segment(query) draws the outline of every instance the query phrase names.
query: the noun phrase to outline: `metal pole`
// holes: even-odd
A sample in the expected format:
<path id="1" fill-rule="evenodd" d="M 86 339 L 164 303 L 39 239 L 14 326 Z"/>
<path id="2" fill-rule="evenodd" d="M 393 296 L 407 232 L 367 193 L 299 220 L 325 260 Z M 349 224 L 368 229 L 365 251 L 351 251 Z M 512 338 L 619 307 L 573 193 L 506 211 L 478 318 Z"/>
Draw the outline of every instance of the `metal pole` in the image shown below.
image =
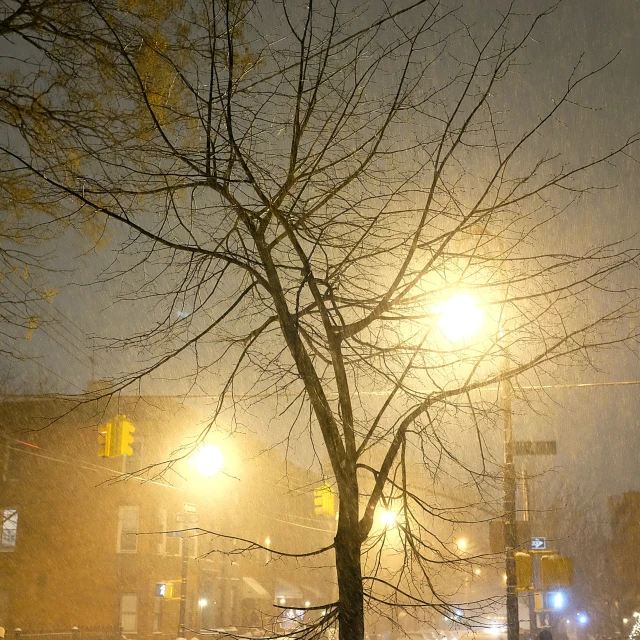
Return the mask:
<path id="1" fill-rule="evenodd" d="M 533 591 L 529 591 L 528 596 L 529 622 L 530 637 L 534 639 L 537 635 L 537 615 L 535 609 L 535 596 Z M 524 519 L 531 524 L 530 511 L 531 513 L 530 492 L 528 478 L 524 470 L 522 472 L 523 494 L 523 505 Z M 533 561 L 535 565 L 536 559 L 534 555 Z M 535 579 L 533 579 L 534 586 L 536 583 Z M 534 577 L 535 575 L 535 567 L 534 569 Z"/>
<path id="2" fill-rule="evenodd" d="M 178 637 L 185 638 L 186 612 L 187 587 L 188 571 L 188 561 L 189 557 L 188 552 L 188 541 L 189 539 L 186 531 L 183 532 L 182 543 L 182 565 L 181 588 L 179 618 Z"/>
<path id="3" fill-rule="evenodd" d="M 506 577 L 507 640 L 519 640 L 519 620 L 515 555 L 517 544 L 516 521 L 516 474 L 513 454 L 512 413 L 512 388 L 510 380 L 505 380 L 503 392 L 504 446 L 504 483 L 505 545 Z"/>

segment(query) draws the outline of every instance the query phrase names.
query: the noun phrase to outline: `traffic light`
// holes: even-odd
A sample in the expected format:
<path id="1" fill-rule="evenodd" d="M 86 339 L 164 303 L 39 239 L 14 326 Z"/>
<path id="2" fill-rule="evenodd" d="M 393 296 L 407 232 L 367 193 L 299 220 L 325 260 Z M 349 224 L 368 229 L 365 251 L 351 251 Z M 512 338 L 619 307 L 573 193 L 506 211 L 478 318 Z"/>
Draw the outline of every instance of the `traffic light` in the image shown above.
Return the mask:
<path id="1" fill-rule="evenodd" d="M 117 415 L 114 419 L 99 427 L 98 431 L 99 435 L 98 441 L 100 445 L 99 454 L 102 457 L 113 457 L 123 455 L 132 456 L 133 452 L 132 444 L 134 441 L 133 433 L 136 427 L 123 415 Z"/>
<path id="2" fill-rule="evenodd" d="M 135 426 L 123 415 L 117 417 L 118 444 L 117 451 L 117 455 L 124 455 L 129 456 L 133 455 L 133 449 L 131 445 L 134 441 L 134 436 L 132 435 L 135 430 Z"/>
<path id="3" fill-rule="evenodd" d="M 537 613 L 538 612 L 542 611 L 544 608 L 544 600 L 543 595 L 545 595 L 541 592 L 537 592 L 535 593 L 534 594 L 534 609 Z"/>
<path id="4" fill-rule="evenodd" d="M 554 591 L 546 594 L 547 605 L 546 608 L 548 609 L 552 609 L 557 611 L 562 610 L 566 607 L 567 603 L 567 597 L 565 593 L 561 591 Z"/>
<path id="5" fill-rule="evenodd" d="M 119 455 L 117 452 L 117 439 L 113 423 L 108 421 L 105 425 L 101 425 L 98 429 L 99 456 L 104 457 L 113 457 Z"/>
<path id="6" fill-rule="evenodd" d="M 335 516 L 335 495 L 331 487 L 325 483 L 320 488 L 314 489 L 314 510 L 316 515 L 326 515 L 331 517 Z"/>
<path id="7" fill-rule="evenodd" d="M 167 599 L 173 599 L 173 581 L 168 581 L 170 582 L 156 583 L 156 589 L 155 594 L 157 597 L 161 597 Z"/>
<path id="8" fill-rule="evenodd" d="M 523 552 L 514 553 L 516 565 L 516 577 L 517 581 L 516 586 L 516 591 L 529 591 L 532 587 L 532 560 L 531 555 Z"/>
<path id="9" fill-rule="evenodd" d="M 557 554 L 552 554 L 541 557 L 540 562 L 540 574 L 542 586 L 545 589 L 567 587 L 572 586 L 573 571 L 571 559 L 563 557 Z"/>

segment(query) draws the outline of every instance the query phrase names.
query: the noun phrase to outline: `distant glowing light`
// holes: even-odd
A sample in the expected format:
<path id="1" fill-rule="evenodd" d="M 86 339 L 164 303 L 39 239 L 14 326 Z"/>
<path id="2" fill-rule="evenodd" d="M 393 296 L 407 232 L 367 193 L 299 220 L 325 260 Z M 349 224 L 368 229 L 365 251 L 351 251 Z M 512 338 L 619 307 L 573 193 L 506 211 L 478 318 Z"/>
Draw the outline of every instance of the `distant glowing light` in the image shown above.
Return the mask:
<path id="1" fill-rule="evenodd" d="M 307 607 L 307 608 L 311 606 L 311 602 L 309 601 L 305 601 L 305 607 Z"/>
<path id="2" fill-rule="evenodd" d="M 577 617 L 578 618 L 578 622 L 583 625 L 587 624 L 589 620 L 588 616 L 584 613 L 579 613 Z"/>
<path id="3" fill-rule="evenodd" d="M 220 471 L 224 464 L 224 458 L 222 452 L 218 447 L 212 445 L 208 445 L 201 448 L 196 452 L 193 463 L 199 473 L 207 477 L 211 477 Z"/>
<path id="4" fill-rule="evenodd" d="M 207 599 L 203 598 L 198 599 L 198 603 L 199 607 L 203 608 L 207 606 L 208 602 Z"/>
<path id="5" fill-rule="evenodd" d="M 380 512 L 379 519 L 381 524 L 386 528 L 390 528 L 395 527 L 397 515 L 392 511 L 384 509 Z"/>
<path id="6" fill-rule="evenodd" d="M 283 597 L 279 599 L 279 603 L 282 605 L 286 604 L 286 598 Z"/>
<path id="7" fill-rule="evenodd" d="M 468 541 L 466 539 L 462 538 L 461 538 L 456 543 L 458 547 L 461 551 L 465 551 L 468 545 Z"/>
<path id="8" fill-rule="evenodd" d="M 628 624 L 628 618 L 623 618 L 622 621 L 624 625 Z"/>
<path id="9" fill-rule="evenodd" d="M 438 322 L 438 326 L 447 339 L 454 342 L 470 338 L 480 330 L 483 320 L 483 314 L 482 310 L 478 305 L 477 299 L 470 295 L 466 294 L 457 294 L 442 305 Z"/>
<path id="10" fill-rule="evenodd" d="M 270 546 L 271 542 L 270 538 L 268 536 L 265 540 L 265 546 Z"/>
<path id="11" fill-rule="evenodd" d="M 474 574 L 476 575 L 480 575 L 481 573 L 481 569 L 477 568 L 474 570 Z"/>
<path id="12" fill-rule="evenodd" d="M 566 598 L 563 592 L 555 592 L 550 595 L 550 601 L 552 608 L 557 609 L 563 609 L 566 603 Z"/>
<path id="13" fill-rule="evenodd" d="M 506 582 L 507 580 L 507 574 L 503 574 L 503 581 Z"/>
<path id="14" fill-rule="evenodd" d="M 504 632 L 504 627 L 497 625 L 493 625 L 489 627 L 488 626 L 487 632 L 491 635 L 497 636 Z"/>

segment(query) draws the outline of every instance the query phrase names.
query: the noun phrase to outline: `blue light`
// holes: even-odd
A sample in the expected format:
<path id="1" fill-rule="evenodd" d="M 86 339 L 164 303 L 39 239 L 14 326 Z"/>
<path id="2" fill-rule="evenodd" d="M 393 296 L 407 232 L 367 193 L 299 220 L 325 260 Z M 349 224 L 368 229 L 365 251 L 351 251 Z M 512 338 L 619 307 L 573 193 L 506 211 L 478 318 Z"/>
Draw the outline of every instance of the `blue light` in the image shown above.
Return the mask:
<path id="1" fill-rule="evenodd" d="M 565 608 L 566 603 L 566 598 L 564 592 L 554 592 L 549 595 L 549 600 L 552 608 L 557 610 Z"/>
<path id="2" fill-rule="evenodd" d="M 584 613 L 579 613 L 578 616 L 578 622 L 583 625 L 588 623 L 589 619 L 587 615 Z"/>

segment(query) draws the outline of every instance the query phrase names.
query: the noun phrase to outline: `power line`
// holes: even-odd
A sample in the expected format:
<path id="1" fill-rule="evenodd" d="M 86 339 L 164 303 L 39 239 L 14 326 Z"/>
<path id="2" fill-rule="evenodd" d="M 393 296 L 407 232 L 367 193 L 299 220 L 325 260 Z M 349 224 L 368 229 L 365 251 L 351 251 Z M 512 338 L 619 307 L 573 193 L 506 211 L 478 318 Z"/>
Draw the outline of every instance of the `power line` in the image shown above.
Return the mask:
<path id="1" fill-rule="evenodd" d="M 13 345 L 2 342 L 9 350 L 18 354 L 45 370 L 56 377 L 82 392 L 85 390 L 78 385 L 74 383 L 55 371 L 49 368 L 37 359 L 26 354 L 25 352 L 18 349 Z M 0 394 L 1 395 L 12 395 L 10 394 Z M 29 397 L 33 397 L 32 393 Z M 1 341 L 2 336 L 0 336 Z"/>
<path id="2" fill-rule="evenodd" d="M 79 334 L 82 338 L 86 338 L 86 333 L 83 328 L 82 328 L 69 317 L 56 307 L 55 308 L 57 313 L 67 320 L 68 323 L 78 329 Z M 17 287 L 20 293 L 27 294 L 28 292 L 21 288 L 18 283 L 12 279 L 8 280 L 15 286 Z M 66 325 L 62 325 L 74 339 L 77 338 L 68 328 Z M 43 303 L 43 300 L 41 298 L 37 298 L 32 301 L 38 303 Z M 50 302 L 49 306 L 53 306 Z M 22 280 L 18 281 L 22 283 Z"/>
<path id="3" fill-rule="evenodd" d="M 81 360 L 76 354 L 72 352 L 60 342 L 47 329 L 46 324 L 38 327 L 47 336 L 84 367 L 91 365 Z M 41 312 L 46 309 L 40 299 L 20 302 L 26 307 L 29 312 L 33 313 L 34 309 L 32 305 L 36 307 L 35 311 Z M 62 332 L 58 331 L 57 335 L 85 358 L 90 359 L 83 350 L 78 347 L 76 342 L 74 342 L 68 338 Z M 67 329 L 62 322 L 58 326 L 65 328 L 71 337 L 77 341 L 77 337 L 72 332 Z M 58 322 L 49 311 L 49 318 L 54 322 Z M 18 287 L 17 288 L 19 293 L 26 293 Z M 45 315 L 46 321 L 46 315 L 41 313 L 37 313 L 33 315 Z"/>

